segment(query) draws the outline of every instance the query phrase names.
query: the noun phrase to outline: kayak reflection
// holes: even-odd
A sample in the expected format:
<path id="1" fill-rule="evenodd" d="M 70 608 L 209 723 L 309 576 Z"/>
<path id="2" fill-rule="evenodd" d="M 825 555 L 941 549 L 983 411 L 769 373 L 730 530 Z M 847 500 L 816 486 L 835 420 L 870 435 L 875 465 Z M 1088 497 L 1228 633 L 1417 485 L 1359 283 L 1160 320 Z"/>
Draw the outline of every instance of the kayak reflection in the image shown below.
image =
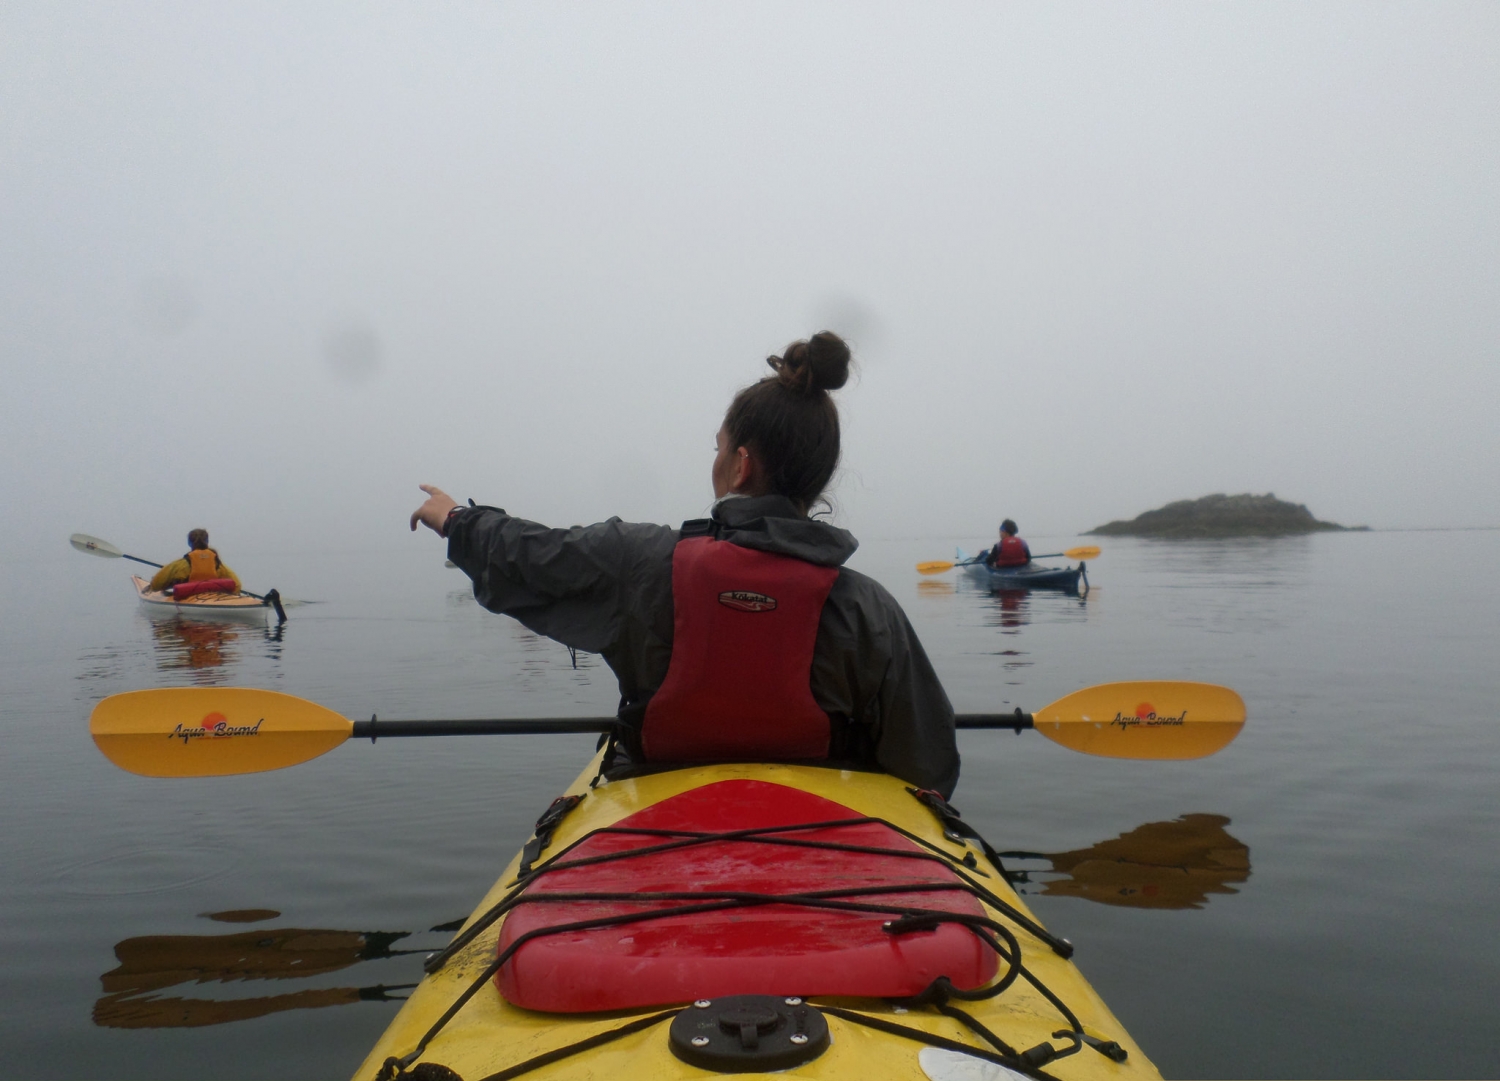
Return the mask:
<path id="1" fill-rule="evenodd" d="M 1001 590 L 994 593 L 999 626 L 1006 630 L 1016 630 L 1030 622 L 1030 593 L 1025 590 Z"/>
<path id="2" fill-rule="evenodd" d="M 1002 633 L 1016 634 L 1039 616 L 1044 622 L 1079 621 L 1087 618 L 1089 599 L 1089 593 L 1069 593 L 1058 591 L 1007 589 L 991 591 L 974 588 L 967 592 L 977 595 L 985 625 L 1000 628 Z"/>
<path id="3" fill-rule="evenodd" d="M 1061 876 L 1046 879 L 1040 895 L 1075 897 L 1110 905 L 1160 909 L 1202 908 L 1212 893 L 1231 894 L 1238 892 L 1231 884 L 1245 883 L 1250 874 L 1249 848 L 1223 829 L 1232 821 L 1223 815 L 1186 814 L 1173 821 L 1147 823 L 1112 840 L 1101 842 L 1085 849 L 1051 854 L 1012 852 L 1000 854 L 1011 860 L 1048 860 L 1053 874 Z M 1049 875 L 1046 871 L 1013 870 L 1018 882 L 1031 882 L 1034 874 Z"/>
<path id="4" fill-rule="evenodd" d="M 202 673 L 209 678 L 196 678 L 195 682 L 217 682 L 217 673 L 204 672 L 238 661 L 238 651 L 235 646 L 242 629 L 228 624 L 205 621 L 170 619 L 152 619 L 151 626 L 157 657 L 157 667 L 163 671 L 187 669 Z"/>
<path id="5" fill-rule="evenodd" d="M 255 629 L 231 623 L 179 618 L 149 618 L 158 669 L 162 671 L 187 671 L 195 684 L 213 684 L 222 682 L 226 674 L 218 670 L 238 663 L 241 658 L 241 639 L 248 634 L 250 643 L 262 638 L 268 645 L 268 656 L 278 659 L 285 625 L 281 623 L 270 629 Z"/>
<path id="6" fill-rule="evenodd" d="M 233 983 L 242 981 L 304 979 L 338 971 L 359 963 L 424 951 L 391 949 L 411 932 L 364 932 L 293 928 L 269 928 L 223 935 L 167 935 L 130 938 L 115 945 L 118 967 L 100 976 L 103 994 L 93 1008 L 93 1021 L 99 1026 L 117 1028 L 197 1027 L 250 1019 L 282 1011 L 397 999 L 415 984 L 304 989 L 270 996 L 239 998 L 162 997 L 155 993 L 178 984 Z"/>

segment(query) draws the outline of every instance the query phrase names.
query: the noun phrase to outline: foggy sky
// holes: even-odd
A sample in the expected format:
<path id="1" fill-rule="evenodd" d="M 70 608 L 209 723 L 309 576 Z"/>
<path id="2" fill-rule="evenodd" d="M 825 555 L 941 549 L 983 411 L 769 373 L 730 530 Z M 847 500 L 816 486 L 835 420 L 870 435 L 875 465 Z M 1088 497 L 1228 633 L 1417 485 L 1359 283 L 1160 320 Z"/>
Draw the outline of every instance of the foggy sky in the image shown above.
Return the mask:
<path id="1" fill-rule="evenodd" d="M 1500 525 L 1500 273 L 1500 5 L 1485 4 L 947 4 L 57 3 L 0 3 L 0 347 L 1 543 L 13 553 L 56 548 L 76 529 L 173 556 L 194 524 L 245 543 L 399 544 L 422 481 L 556 525 L 621 517 L 672 522 L 704 513 L 713 436 L 733 391 L 765 373 L 764 356 L 824 326 L 852 338 L 861 373 L 841 396 L 846 434 L 836 518 L 864 537 L 990 536 L 1006 514 L 1033 535 L 1069 534 L 1170 501 L 1216 492 L 1273 491 L 1333 520 L 1384 527 Z"/>

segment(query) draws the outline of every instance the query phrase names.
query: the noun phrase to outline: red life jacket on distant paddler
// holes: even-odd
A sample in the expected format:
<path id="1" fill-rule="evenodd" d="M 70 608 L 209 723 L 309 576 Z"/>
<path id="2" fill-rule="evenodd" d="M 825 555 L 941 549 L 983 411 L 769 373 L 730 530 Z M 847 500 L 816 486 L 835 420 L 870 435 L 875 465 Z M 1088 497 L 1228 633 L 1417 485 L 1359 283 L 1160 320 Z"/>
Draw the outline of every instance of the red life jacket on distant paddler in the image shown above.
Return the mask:
<path id="1" fill-rule="evenodd" d="M 224 577 L 219 571 L 219 561 L 216 551 L 210 548 L 190 550 L 185 557 L 189 567 L 189 582 L 205 581 Z"/>
<path id="2" fill-rule="evenodd" d="M 1016 566 L 1023 565 L 1029 562 L 1031 557 L 1025 543 L 1017 536 L 1002 532 L 995 551 L 995 566 Z"/>
<path id="3" fill-rule="evenodd" d="M 646 706 L 640 739 L 648 761 L 736 760 L 801 760 L 827 757 L 831 723 L 812 695 L 810 684 L 813 651 L 823 605 L 839 573 L 837 569 L 700 535 L 681 538 L 673 553 L 674 638 L 667 676 Z"/>

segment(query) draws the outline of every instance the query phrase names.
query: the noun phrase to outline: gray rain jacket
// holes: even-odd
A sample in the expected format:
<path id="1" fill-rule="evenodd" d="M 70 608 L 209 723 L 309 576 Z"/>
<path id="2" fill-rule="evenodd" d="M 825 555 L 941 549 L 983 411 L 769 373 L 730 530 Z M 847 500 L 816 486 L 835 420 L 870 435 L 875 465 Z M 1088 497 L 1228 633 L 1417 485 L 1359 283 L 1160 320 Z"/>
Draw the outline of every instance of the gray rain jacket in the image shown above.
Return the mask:
<path id="1" fill-rule="evenodd" d="M 841 569 L 822 610 L 811 671 L 811 693 L 833 722 L 830 758 L 878 768 L 950 798 L 960 775 L 953 710 L 915 633 L 895 599 L 873 579 L 842 566 L 858 545 L 848 531 L 801 516 L 787 498 L 772 495 L 722 499 L 712 511 L 722 540 Z M 590 526 L 555 530 L 487 506 L 466 509 L 450 523 L 448 557 L 472 579 L 475 597 L 487 609 L 514 617 L 531 630 L 579 650 L 600 654 L 619 678 L 622 717 L 639 719 L 645 702 L 666 678 L 673 640 L 672 557 L 680 532 L 674 527 L 610 520 Z"/>

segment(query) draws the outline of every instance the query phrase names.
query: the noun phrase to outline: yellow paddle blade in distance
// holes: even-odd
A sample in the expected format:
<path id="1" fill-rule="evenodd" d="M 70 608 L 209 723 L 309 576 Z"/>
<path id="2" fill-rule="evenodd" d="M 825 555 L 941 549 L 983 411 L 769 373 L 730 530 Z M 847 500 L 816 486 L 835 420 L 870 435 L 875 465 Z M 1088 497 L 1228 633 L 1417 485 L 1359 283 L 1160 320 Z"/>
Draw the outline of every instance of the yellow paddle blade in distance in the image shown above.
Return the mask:
<path id="1" fill-rule="evenodd" d="M 1134 759 L 1194 759 L 1214 754 L 1234 740 L 1247 719 L 1244 702 L 1235 691 L 1218 685 L 1177 681 L 1135 681 L 1099 685 L 1075 692 L 1032 714 L 1035 729 L 1052 740 L 1075 751 L 1108 757 Z"/>
<path id="2" fill-rule="evenodd" d="M 325 753 L 349 739 L 353 722 L 330 710 L 300 698 L 277 692 L 238 688 L 171 688 L 128 692 L 107 697 L 96 706 L 90 717 L 90 734 L 103 754 L 118 766 L 133 773 L 153 777 L 201 777 L 261 772 L 295 765 Z"/>
<path id="3" fill-rule="evenodd" d="M 1071 560 L 1092 560 L 1098 558 L 1101 554 L 1101 549 L 1096 546 L 1083 546 L 1069 549 L 1062 553 L 1064 557 Z"/>
<path id="4" fill-rule="evenodd" d="M 920 574 L 929 575 L 943 573 L 954 568 L 955 564 L 950 561 L 929 561 L 916 564 L 916 568 Z"/>

